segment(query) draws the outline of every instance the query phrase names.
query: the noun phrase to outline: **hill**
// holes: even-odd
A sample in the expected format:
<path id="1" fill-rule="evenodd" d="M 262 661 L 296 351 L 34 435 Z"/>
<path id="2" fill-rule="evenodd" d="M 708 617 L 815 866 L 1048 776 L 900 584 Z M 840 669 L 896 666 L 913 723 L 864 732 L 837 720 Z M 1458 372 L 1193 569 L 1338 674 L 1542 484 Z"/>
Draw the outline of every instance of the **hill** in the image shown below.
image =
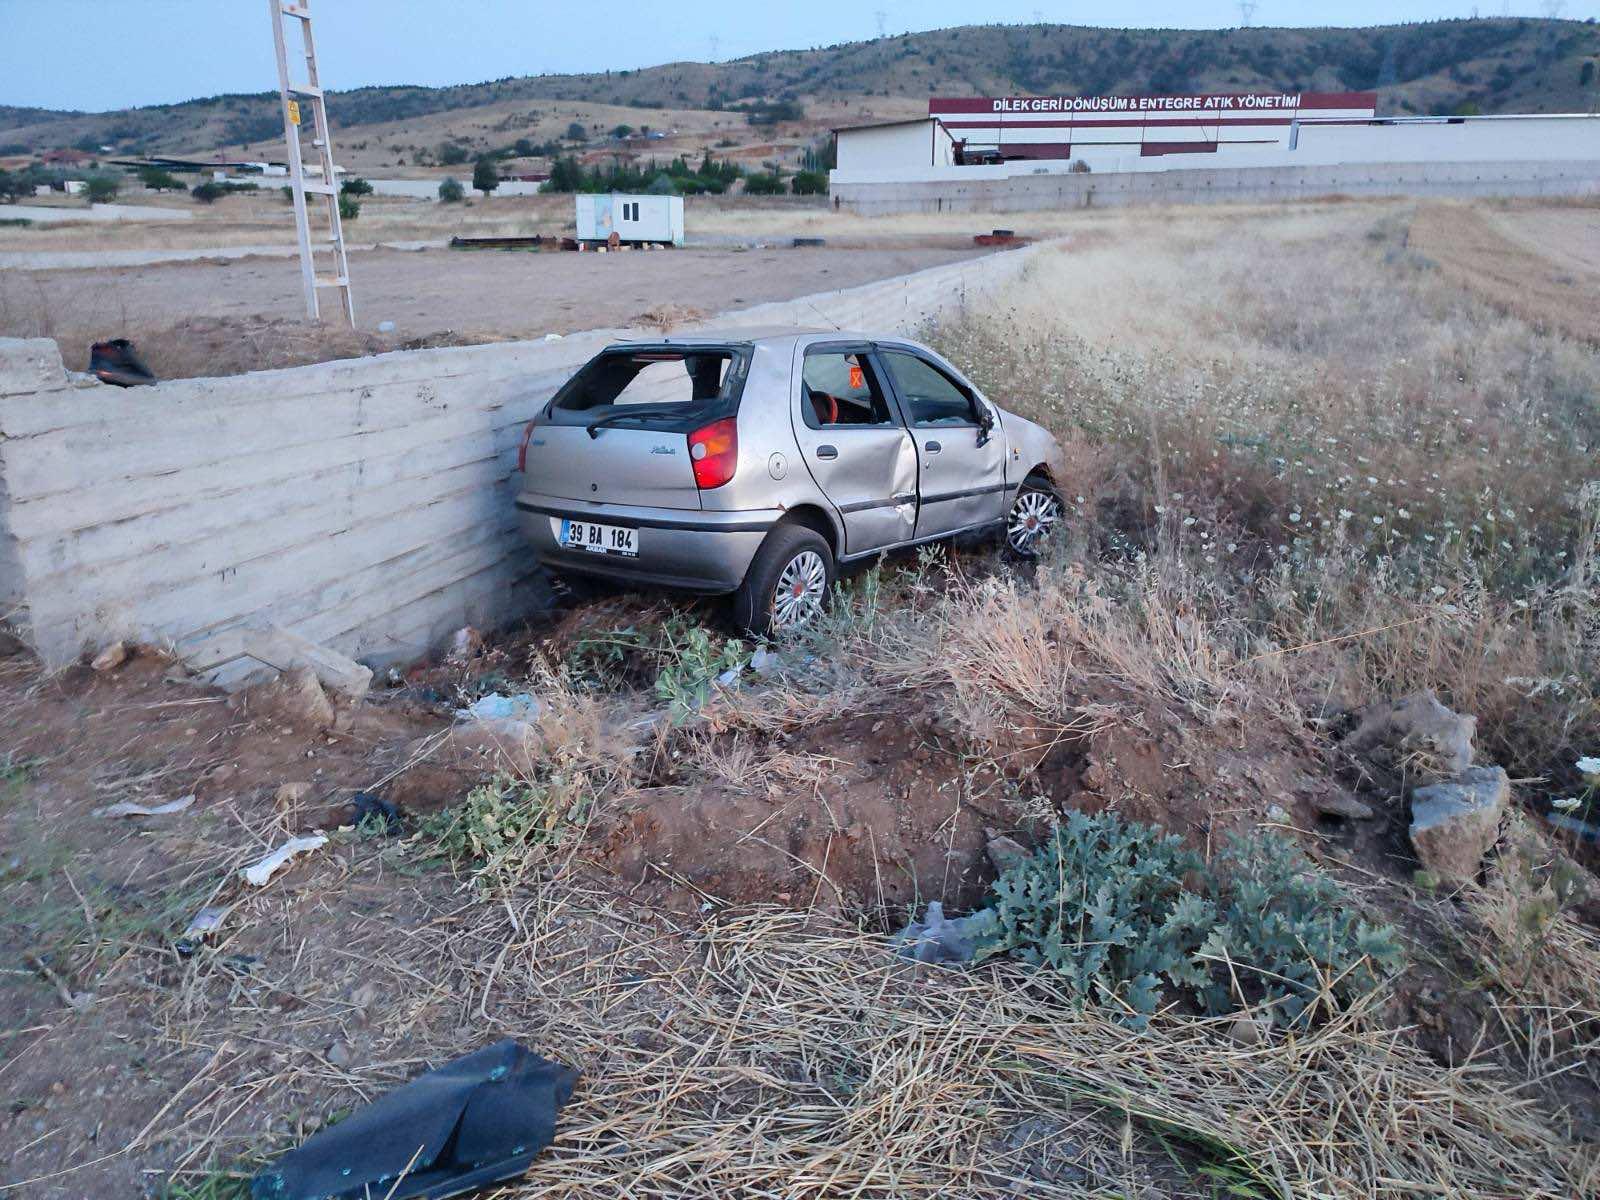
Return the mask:
<path id="1" fill-rule="evenodd" d="M 718 111 L 753 102 L 788 100 L 845 111 L 853 101 L 880 98 L 873 111 L 910 109 L 931 94 L 1085 94 L 1378 89 L 1382 113 L 1587 111 L 1596 101 L 1600 28 L 1589 22 L 1498 17 L 1352 29 L 1116 30 L 1057 25 L 969 26 L 810 49 L 770 52 L 722 63 L 677 62 L 644 69 L 574 75 L 525 76 L 448 87 L 384 86 L 337 92 L 330 106 L 337 127 L 391 136 L 390 127 L 429 117 L 465 118 L 495 108 L 494 130 L 538 137 L 542 112 L 518 123 L 517 103 L 552 101 L 635 109 Z M 276 138 L 279 128 L 274 95 L 263 91 L 104 113 L 0 107 L 0 152 L 111 145 L 123 153 L 194 154 Z M 428 125 L 450 137 L 450 119 Z"/>

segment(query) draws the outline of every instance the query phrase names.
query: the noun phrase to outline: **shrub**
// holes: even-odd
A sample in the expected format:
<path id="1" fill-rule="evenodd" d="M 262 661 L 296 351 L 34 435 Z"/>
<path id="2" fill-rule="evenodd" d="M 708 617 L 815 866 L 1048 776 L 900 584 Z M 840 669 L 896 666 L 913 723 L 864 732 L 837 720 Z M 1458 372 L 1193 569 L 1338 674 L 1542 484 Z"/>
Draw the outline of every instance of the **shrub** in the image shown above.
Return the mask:
<path id="1" fill-rule="evenodd" d="M 196 200 L 205 204 L 211 204 L 228 193 L 228 189 L 216 182 L 208 181 L 193 187 L 190 191 L 191 196 Z"/>
<path id="2" fill-rule="evenodd" d="M 359 177 L 350 177 L 341 182 L 340 194 L 358 197 L 372 194 L 374 190 L 371 182 Z"/>
<path id="3" fill-rule="evenodd" d="M 1074 991 L 1095 1002 L 1124 1009 L 1131 1023 L 1141 1026 L 1159 1005 L 1163 976 L 1169 985 L 1200 988 L 1207 980 L 1196 953 L 1215 923 L 1216 911 L 1208 900 L 1184 888 L 1183 877 L 1204 867 L 1198 856 L 1182 848 L 1180 839 L 1109 813 L 1092 817 L 1073 811 L 1042 850 L 1003 873 L 994 886 L 1001 931 L 1000 946 L 1034 965 L 1047 966 L 1066 977 Z"/>
<path id="4" fill-rule="evenodd" d="M 764 173 L 755 173 L 746 177 L 745 190 L 747 194 L 756 195 L 779 195 L 785 191 L 783 182 L 776 172 L 770 174 Z"/>
<path id="5" fill-rule="evenodd" d="M 1303 1029 L 1376 988 L 1401 966 L 1402 954 L 1393 929 L 1366 924 L 1334 881 L 1321 874 L 1292 844 L 1276 836 L 1234 841 L 1212 867 L 1183 847 L 1177 838 L 1111 813 L 1091 817 L 1073 811 L 1046 846 L 1001 874 L 994 887 L 1000 931 L 992 950 L 1010 950 L 1025 961 L 1058 971 L 1084 999 L 1121 1010 L 1122 1019 L 1138 1028 L 1155 1012 L 1166 987 L 1186 992 L 1211 1016 L 1261 1005 L 1279 1026 Z"/>
<path id="6" fill-rule="evenodd" d="M 138 172 L 142 185 L 148 189 L 160 192 L 182 190 L 185 185 L 169 172 L 159 167 L 145 167 Z"/>
<path id="7" fill-rule="evenodd" d="M 361 205 L 353 196 L 341 193 L 338 198 L 338 210 L 341 220 L 354 220 L 360 216 Z"/>
<path id="8" fill-rule="evenodd" d="M 797 195 L 815 195 L 826 194 L 828 190 L 828 181 L 826 173 L 821 171 L 800 171 L 791 179 L 791 191 Z"/>
<path id="9" fill-rule="evenodd" d="M 437 160 L 440 165 L 458 165 L 466 162 L 471 157 L 467 147 L 454 143 L 442 143 L 437 150 Z"/>
<path id="10" fill-rule="evenodd" d="M 579 836 L 591 813 L 596 794 L 584 773 L 555 770 L 530 782 L 502 775 L 471 790 L 461 805 L 440 812 L 422 827 L 422 832 L 451 861 L 477 860 L 476 876 L 491 882 L 513 883 L 542 862 L 550 852 Z"/>
<path id="11" fill-rule="evenodd" d="M 116 199 L 120 189 L 120 183 L 115 177 L 101 174 L 92 176 L 86 181 L 85 191 L 90 203 L 104 203 Z"/>
<path id="12" fill-rule="evenodd" d="M 584 127 L 581 123 L 575 121 L 568 124 L 565 136 L 567 140 L 578 142 L 586 141 L 587 133 Z"/>
<path id="13" fill-rule="evenodd" d="M 1218 861 L 1219 871 L 1212 879 L 1219 919 L 1198 952 L 1211 966 L 1211 978 L 1202 998 L 1208 1013 L 1224 1013 L 1239 1007 L 1266 1004 L 1276 1025 L 1302 1028 L 1374 989 L 1402 966 L 1403 954 L 1393 928 L 1371 926 L 1361 918 L 1336 882 L 1316 869 L 1294 844 L 1274 835 L 1232 840 Z"/>
<path id="14" fill-rule="evenodd" d="M 462 184 L 453 177 L 448 177 L 440 183 L 438 190 L 438 199 L 444 203 L 458 203 L 463 200 L 465 193 Z"/>

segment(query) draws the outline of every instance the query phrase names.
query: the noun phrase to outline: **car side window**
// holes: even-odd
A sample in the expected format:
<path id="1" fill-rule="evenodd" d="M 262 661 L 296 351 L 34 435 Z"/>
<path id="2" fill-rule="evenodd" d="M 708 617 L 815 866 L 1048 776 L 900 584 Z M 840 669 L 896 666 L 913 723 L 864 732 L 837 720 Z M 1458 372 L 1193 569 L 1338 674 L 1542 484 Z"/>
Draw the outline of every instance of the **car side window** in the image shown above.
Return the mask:
<path id="1" fill-rule="evenodd" d="M 816 429 L 887 426 L 895 423 L 885 392 L 866 354 L 822 351 L 805 355 L 802 373 L 802 415 L 809 428 Z"/>
<path id="2" fill-rule="evenodd" d="M 963 388 L 926 360 L 911 354 L 884 349 L 880 354 L 892 375 L 897 390 L 906 408 L 911 424 L 918 427 L 977 425 L 981 424 L 975 399 Z"/>

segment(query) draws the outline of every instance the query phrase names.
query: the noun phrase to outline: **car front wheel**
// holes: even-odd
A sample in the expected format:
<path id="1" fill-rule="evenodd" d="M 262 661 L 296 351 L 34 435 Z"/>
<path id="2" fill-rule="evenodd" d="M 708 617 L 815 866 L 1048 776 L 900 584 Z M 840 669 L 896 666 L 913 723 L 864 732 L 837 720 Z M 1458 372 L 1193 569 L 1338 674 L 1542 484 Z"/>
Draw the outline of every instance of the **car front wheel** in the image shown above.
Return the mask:
<path id="1" fill-rule="evenodd" d="M 805 627 L 817 618 L 828 605 L 837 567 L 826 539 L 813 530 L 800 525 L 779 525 L 770 533 L 755 556 L 734 599 L 734 617 L 740 628 L 755 636 L 776 636 Z"/>
<path id="2" fill-rule="evenodd" d="M 1007 546 L 1017 555 L 1030 559 L 1038 556 L 1046 540 L 1061 524 L 1064 512 L 1060 498 L 1047 481 L 1034 476 L 1023 483 L 1008 515 L 1006 529 Z"/>

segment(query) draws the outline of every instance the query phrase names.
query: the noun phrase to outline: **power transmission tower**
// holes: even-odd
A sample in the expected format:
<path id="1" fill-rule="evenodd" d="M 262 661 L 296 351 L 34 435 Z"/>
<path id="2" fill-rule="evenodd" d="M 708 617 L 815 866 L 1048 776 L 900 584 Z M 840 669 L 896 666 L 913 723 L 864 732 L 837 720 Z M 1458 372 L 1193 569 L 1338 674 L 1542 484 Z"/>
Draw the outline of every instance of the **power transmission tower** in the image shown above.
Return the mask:
<path id="1" fill-rule="evenodd" d="M 886 19 L 887 15 L 886 11 L 880 8 L 876 10 L 874 14 L 876 20 L 877 36 L 881 39 L 886 36 Z"/>
<path id="2" fill-rule="evenodd" d="M 309 318 L 319 319 L 318 289 L 331 287 L 339 291 L 345 316 L 354 328 L 355 321 L 347 258 L 339 210 L 339 196 L 324 95 L 318 73 L 308 0 L 268 0 L 276 54 L 293 205 L 301 260 L 304 295 Z M 332 275 L 318 275 L 314 257 L 306 195 L 323 197 L 329 232 L 324 248 L 332 253 Z M 292 81 L 288 65 L 287 42 L 283 23 L 285 16 L 300 25 L 307 78 L 302 84 Z M 320 161 L 320 181 L 306 182 L 300 136 L 303 127 L 301 99 L 310 103 L 312 146 Z"/>
<path id="3" fill-rule="evenodd" d="M 1239 7 L 1241 18 L 1240 24 L 1241 28 L 1247 28 L 1251 26 L 1258 6 L 1257 0 L 1239 0 Z"/>
<path id="4" fill-rule="evenodd" d="M 1545 0 L 1543 7 L 1546 17 L 1551 20 L 1556 20 L 1560 18 L 1565 8 L 1564 0 Z"/>
<path id="5" fill-rule="evenodd" d="M 720 39 L 718 35 L 713 34 L 709 36 L 710 54 L 710 61 L 715 62 L 718 60 L 718 56 L 720 44 Z"/>

